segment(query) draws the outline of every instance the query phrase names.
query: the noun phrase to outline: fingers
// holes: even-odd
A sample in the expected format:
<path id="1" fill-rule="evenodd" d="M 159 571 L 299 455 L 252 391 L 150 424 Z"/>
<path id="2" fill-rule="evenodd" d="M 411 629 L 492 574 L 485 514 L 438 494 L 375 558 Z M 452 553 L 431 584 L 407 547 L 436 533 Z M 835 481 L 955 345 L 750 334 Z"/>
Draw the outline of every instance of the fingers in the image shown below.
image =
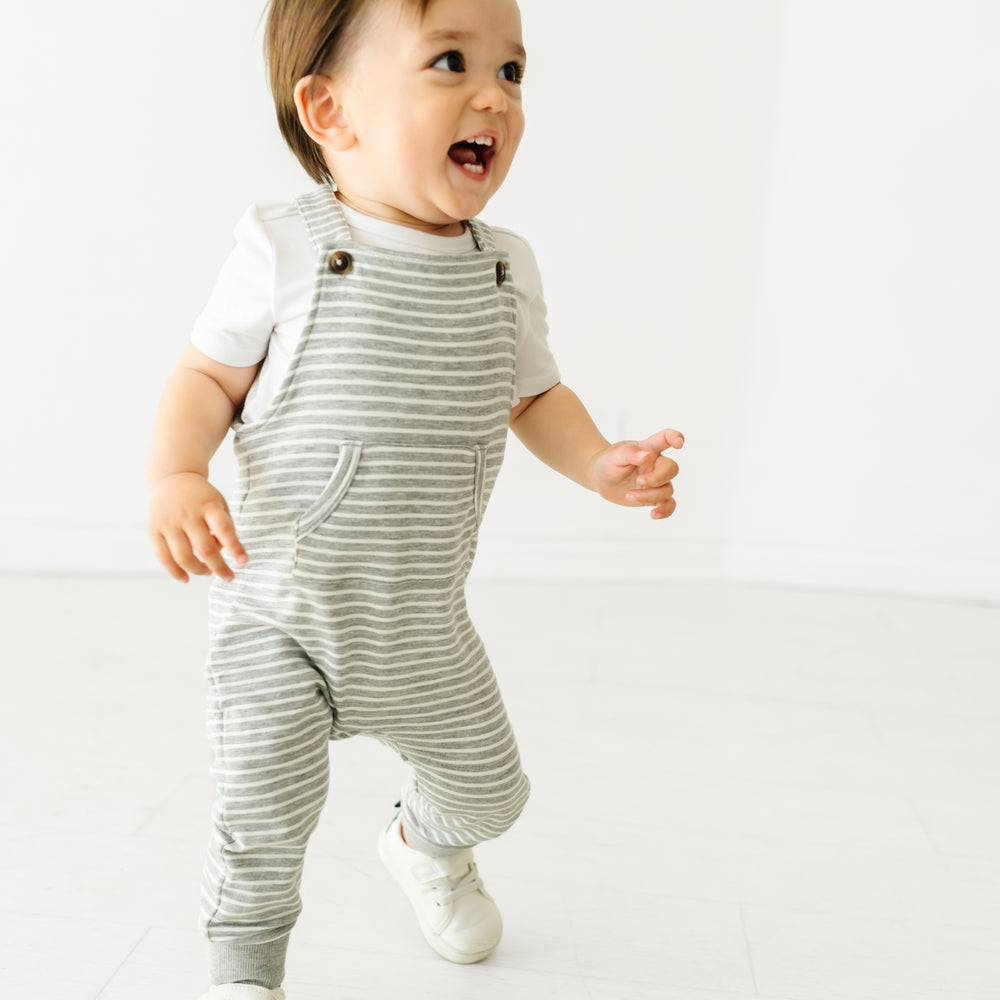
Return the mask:
<path id="1" fill-rule="evenodd" d="M 626 492 L 626 501 L 632 505 L 652 508 L 650 514 L 653 519 L 663 519 L 673 514 L 676 508 L 673 480 L 679 473 L 679 468 L 676 462 L 664 456 L 658 456 L 649 471 L 640 466 L 637 470 L 635 486 Z"/>
<path id="2" fill-rule="evenodd" d="M 671 499 L 665 503 L 658 505 L 652 509 L 650 515 L 652 519 L 663 519 L 672 515 L 676 509 L 676 501 Z"/>
<path id="3" fill-rule="evenodd" d="M 620 465 L 632 465 L 639 469 L 641 473 L 647 473 L 651 471 L 663 451 L 671 448 L 678 449 L 682 448 L 685 442 L 684 436 L 678 431 L 670 429 L 664 429 L 642 441 L 623 442 L 618 446 L 621 450 L 617 457 Z"/>
<path id="4" fill-rule="evenodd" d="M 634 505 L 651 507 L 650 516 L 653 519 L 661 519 L 666 518 L 672 515 L 676 509 L 677 505 L 672 496 L 665 499 L 662 499 L 657 502 L 651 501 L 636 500 Z"/>
<path id="5" fill-rule="evenodd" d="M 660 453 L 666 449 L 683 447 L 685 440 L 683 434 L 671 429 L 664 429 L 642 441 L 621 442 L 608 448 L 605 453 L 605 486 L 598 492 L 613 502 L 629 506 L 650 508 L 652 519 L 662 519 L 671 516 L 676 508 L 672 481 L 679 473 L 678 463 Z"/>
<path id="6" fill-rule="evenodd" d="M 237 535 L 233 521 L 227 509 L 223 507 L 213 507 L 206 512 L 205 520 L 214 540 L 228 553 L 238 565 L 243 566 L 249 561 L 248 555 Z"/>
<path id="7" fill-rule="evenodd" d="M 209 575 L 213 573 L 228 582 L 234 580 L 234 573 L 222 555 L 222 546 L 216 537 L 205 527 L 201 527 L 190 539 L 194 558 L 199 568 L 191 571 L 201 575 Z"/>
<path id="8" fill-rule="evenodd" d="M 664 429 L 652 435 L 644 441 L 637 442 L 638 447 L 653 454 L 659 454 L 670 448 L 677 449 L 682 448 L 685 442 L 684 436 L 681 432 L 671 429 Z"/>
<path id="9" fill-rule="evenodd" d="M 674 485 L 669 482 L 664 485 L 655 488 L 637 489 L 631 489 L 626 494 L 626 501 L 633 506 L 643 506 L 653 508 L 650 516 L 657 517 L 669 516 L 677 506 L 674 500 Z M 664 513 L 669 509 L 669 513 Z"/>
<path id="10" fill-rule="evenodd" d="M 636 478 L 636 487 L 640 490 L 654 490 L 664 486 L 671 482 L 679 474 L 679 467 L 676 462 L 663 456 L 659 456 L 653 464 L 651 469 L 647 470 L 640 467 Z"/>
<path id="11" fill-rule="evenodd" d="M 189 576 L 178 564 L 173 557 L 169 543 L 162 535 L 154 534 L 151 538 L 155 554 L 170 576 L 179 581 L 185 583 L 189 582 Z"/>
<path id="12" fill-rule="evenodd" d="M 229 552 L 240 567 L 248 562 L 248 555 L 239 540 L 227 510 L 206 511 L 204 520 L 187 525 L 170 527 L 152 537 L 155 553 L 171 577 L 182 582 L 189 582 L 190 575 L 204 576 L 213 574 L 230 583 L 236 576 L 223 556 L 223 549 Z"/>
<path id="13" fill-rule="evenodd" d="M 199 554 L 206 548 L 212 548 L 211 544 L 206 543 L 207 532 L 202 533 L 195 530 L 187 531 L 172 529 L 164 532 L 163 537 L 172 560 L 182 575 L 172 574 L 186 582 L 189 575 L 198 576 L 210 575 L 212 571 Z"/>

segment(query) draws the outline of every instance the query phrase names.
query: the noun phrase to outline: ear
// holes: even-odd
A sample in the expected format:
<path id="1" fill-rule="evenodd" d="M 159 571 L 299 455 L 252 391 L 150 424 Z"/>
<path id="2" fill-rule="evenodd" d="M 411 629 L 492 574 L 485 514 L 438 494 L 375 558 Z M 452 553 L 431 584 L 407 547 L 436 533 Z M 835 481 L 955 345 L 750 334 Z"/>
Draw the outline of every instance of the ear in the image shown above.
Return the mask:
<path id="1" fill-rule="evenodd" d="M 348 150 L 355 142 L 355 134 L 331 77 L 316 74 L 301 78 L 295 86 L 294 99 L 300 122 L 305 131 L 319 146 L 336 151 Z"/>

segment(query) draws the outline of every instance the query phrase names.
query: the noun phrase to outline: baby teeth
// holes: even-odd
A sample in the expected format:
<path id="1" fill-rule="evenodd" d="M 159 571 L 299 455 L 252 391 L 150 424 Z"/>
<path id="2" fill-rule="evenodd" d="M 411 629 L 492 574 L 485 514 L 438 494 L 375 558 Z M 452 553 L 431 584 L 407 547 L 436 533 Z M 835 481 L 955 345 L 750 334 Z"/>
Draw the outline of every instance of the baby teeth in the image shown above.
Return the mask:
<path id="1" fill-rule="evenodd" d="M 481 174 L 485 172 L 485 167 L 481 164 L 475 163 L 477 164 L 463 164 L 463 168 L 471 172 Z"/>
<path id="2" fill-rule="evenodd" d="M 484 146 L 493 146 L 493 139 L 489 137 L 478 136 L 465 140 L 467 143 Z"/>

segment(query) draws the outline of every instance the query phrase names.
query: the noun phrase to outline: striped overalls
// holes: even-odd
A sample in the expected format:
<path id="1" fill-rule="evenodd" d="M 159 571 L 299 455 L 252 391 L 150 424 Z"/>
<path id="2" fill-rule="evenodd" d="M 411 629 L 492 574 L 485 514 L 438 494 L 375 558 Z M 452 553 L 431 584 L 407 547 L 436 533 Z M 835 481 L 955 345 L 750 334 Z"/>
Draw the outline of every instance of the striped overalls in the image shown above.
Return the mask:
<path id="1" fill-rule="evenodd" d="M 470 222 L 478 250 L 454 257 L 389 251 L 353 243 L 332 189 L 325 186 L 298 201 L 319 259 L 312 313 L 283 387 L 260 420 L 235 426 L 239 479 L 231 510 L 251 561 L 232 584 L 214 584 L 211 602 L 209 727 L 217 786 L 213 839 L 205 872 L 201 921 L 212 943 L 215 982 L 235 981 L 279 960 L 300 908 L 298 891 L 304 852 L 328 793 L 328 741 L 366 734 L 394 748 L 414 769 L 403 795 L 403 820 L 408 840 L 426 853 L 442 853 L 498 836 L 514 822 L 528 797 L 528 785 L 489 660 L 465 608 L 464 585 L 474 554 L 479 523 L 501 465 L 514 389 L 515 302 L 505 257 L 496 251 L 489 228 Z"/>

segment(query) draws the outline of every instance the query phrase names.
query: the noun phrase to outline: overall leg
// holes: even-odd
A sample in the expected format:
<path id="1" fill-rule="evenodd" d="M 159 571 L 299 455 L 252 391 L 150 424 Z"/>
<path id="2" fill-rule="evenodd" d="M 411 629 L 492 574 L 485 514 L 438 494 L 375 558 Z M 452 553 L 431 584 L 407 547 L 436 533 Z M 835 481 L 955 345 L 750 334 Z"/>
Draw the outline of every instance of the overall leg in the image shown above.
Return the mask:
<path id="1" fill-rule="evenodd" d="M 417 717 L 407 720 L 405 733 L 397 729 L 391 742 L 413 766 L 415 775 L 405 790 L 400 812 L 378 838 L 381 858 L 410 901 L 426 940 L 438 953 L 452 962 L 469 963 L 481 961 L 493 953 L 502 936 L 502 920 L 495 902 L 483 885 L 471 849 L 474 844 L 500 835 L 514 823 L 528 798 L 529 788 L 498 688 L 480 643 L 476 655 L 463 669 L 433 686 L 435 697 L 424 701 Z"/>
<path id="2" fill-rule="evenodd" d="M 306 845 L 326 800 L 329 776 L 329 738 L 333 715 L 324 682 L 296 642 L 266 625 L 224 625 L 213 638 L 208 671 L 210 684 L 208 727 L 215 760 L 216 798 L 213 814 L 214 829 L 204 873 L 201 924 L 210 942 L 212 983 L 250 982 L 270 989 L 281 985 L 289 934 L 301 910 L 299 889 Z"/>
<path id="3" fill-rule="evenodd" d="M 413 776 L 402 795 L 402 823 L 407 841 L 422 853 L 440 857 L 502 835 L 513 825 L 527 802 L 531 786 L 522 769 L 516 742 L 492 668 L 480 642 L 477 647 L 462 676 L 442 685 L 442 695 L 431 704 L 424 704 L 402 733 L 394 734 L 392 744 L 414 768 Z"/>

